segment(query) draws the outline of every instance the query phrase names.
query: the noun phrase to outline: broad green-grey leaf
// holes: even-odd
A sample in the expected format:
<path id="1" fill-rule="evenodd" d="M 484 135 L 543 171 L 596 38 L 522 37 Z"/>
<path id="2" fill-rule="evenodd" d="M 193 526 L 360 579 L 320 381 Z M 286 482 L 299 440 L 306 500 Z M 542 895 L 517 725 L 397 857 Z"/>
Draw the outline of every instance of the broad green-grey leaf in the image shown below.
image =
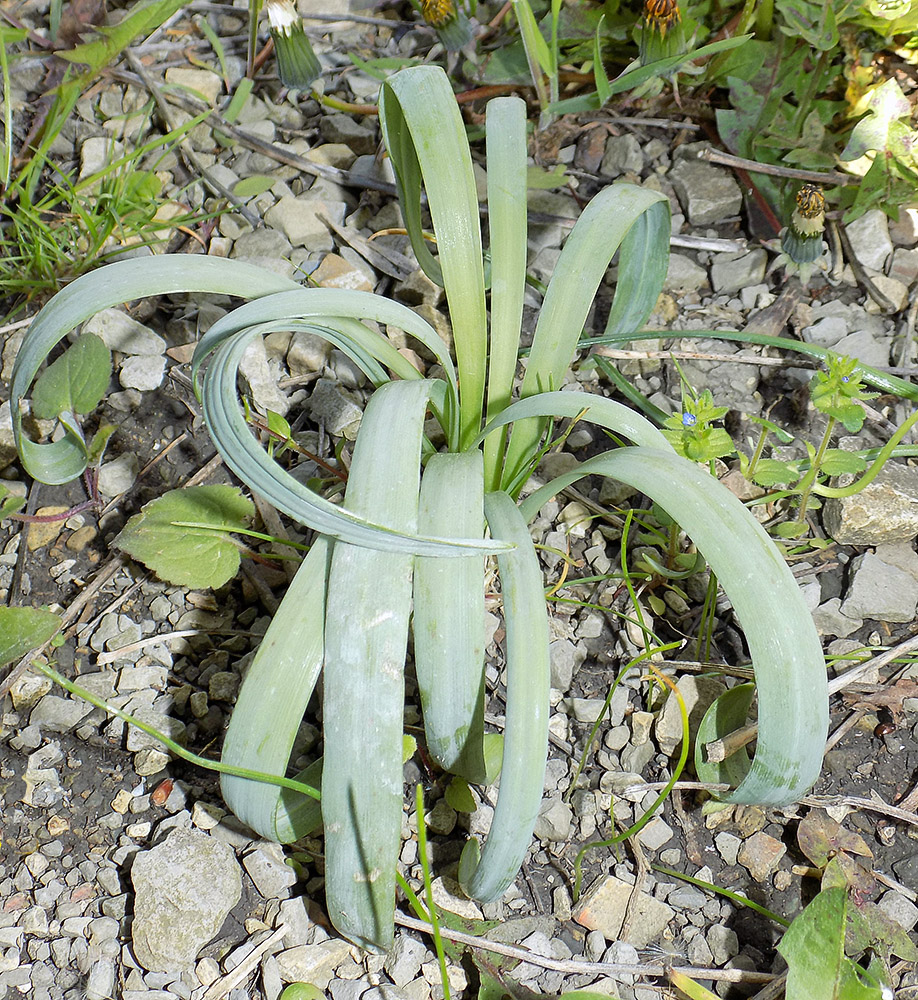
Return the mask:
<path id="1" fill-rule="evenodd" d="M 818 636 L 795 579 L 776 546 L 739 500 L 699 467 L 672 453 L 637 446 L 594 458 L 529 495 L 521 505 L 526 518 L 530 520 L 550 497 L 587 474 L 605 474 L 637 488 L 658 504 L 687 532 L 709 563 L 727 595 L 744 630 L 754 667 L 758 700 L 759 735 L 756 753 L 748 772 L 736 790 L 721 797 L 730 802 L 782 805 L 796 800 L 812 786 L 820 770 L 828 728 L 828 698 L 825 665 Z"/>
<path id="2" fill-rule="evenodd" d="M 96 408 L 107 390 L 112 370 L 111 353 L 100 338 L 92 334 L 83 334 L 78 340 L 44 370 L 36 381 L 32 395 L 32 412 L 38 419 L 55 419 L 62 413 L 87 414 Z"/>
<path id="3" fill-rule="evenodd" d="M 647 247 L 669 236 L 669 202 L 657 192 L 627 184 L 615 184 L 604 189 L 591 200 L 572 229 L 551 278 L 539 316 L 520 393 L 523 398 L 560 388 L 577 347 L 586 318 L 600 283 L 614 254 L 621 247 L 619 274 L 612 306 L 616 327 L 627 323 L 639 329 L 659 295 L 666 267 L 661 268 L 656 253 L 647 256 Z M 503 479 L 504 488 L 515 482 L 532 454 L 543 429 L 544 419 L 517 424 L 511 436 Z"/>
<path id="4" fill-rule="evenodd" d="M 61 627 L 60 617 L 52 612 L 37 608 L 0 606 L 0 668 L 19 659 L 32 650 L 42 645 L 52 637 Z"/>
<path id="5" fill-rule="evenodd" d="M 252 436 L 236 398 L 236 383 L 239 364 L 248 344 L 259 333 L 258 328 L 246 328 L 234 336 L 222 339 L 209 364 L 203 386 L 202 403 L 209 431 L 226 464 L 247 484 L 284 513 L 328 536 L 371 548 L 420 554 L 458 557 L 477 552 L 492 551 L 501 547 L 500 543 L 471 539 L 448 540 L 423 537 L 357 515 L 346 508 L 338 507 L 313 492 L 274 462 Z M 393 413 L 390 434 L 397 436 L 401 416 Z M 434 384 L 426 380 L 415 384 L 421 386 L 425 396 L 431 393 Z"/>
<path id="6" fill-rule="evenodd" d="M 498 555 L 506 637 L 507 691 L 502 769 L 499 791 L 489 835 L 482 850 L 475 838 L 468 840 L 460 861 L 459 879 L 466 894 L 485 903 L 497 899 L 515 879 L 528 849 L 542 798 L 548 737 L 549 659 L 549 630 L 540 565 L 526 523 L 514 502 L 505 493 L 495 492 L 485 496 L 485 511 L 492 534 L 513 542 L 517 547 L 508 553 Z"/>
<path id="7" fill-rule="evenodd" d="M 332 543 L 320 535 L 306 555 L 277 610 L 243 680 L 224 741 L 222 757 L 223 763 L 274 774 L 286 774 L 294 742 L 323 663 L 327 577 Z M 285 844 L 311 833 L 322 820 L 319 805 L 314 799 L 264 783 L 226 775 L 221 778 L 221 790 L 225 801 L 236 816 L 262 836 Z M 295 776 L 312 787 L 320 787 L 321 761 Z"/>
<path id="8" fill-rule="evenodd" d="M 579 418 L 589 423 L 594 423 L 628 439 L 636 444 L 667 450 L 672 450 L 665 437 L 652 423 L 635 411 L 614 400 L 584 392 L 559 391 L 540 393 L 512 403 L 487 425 L 479 436 L 479 441 L 510 422 L 536 417 Z"/>
<path id="9" fill-rule="evenodd" d="M 212 485 L 173 490 L 145 505 L 140 513 L 132 517 L 114 542 L 117 546 L 152 570 L 162 579 L 175 585 L 199 588 L 222 586 L 237 573 L 240 562 L 240 549 L 229 536 L 231 532 L 247 527 L 254 515 L 254 504 L 232 486 Z"/>
<path id="10" fill-rule="evenodd" d="M 20 403 L 43 362 L 57 343 L 78 325 L 104 309 L 130 300 L 163 294 L 194 291 L 251 298 L 299 286 L 291 280 L 245 262 L 200 255 L 165 255 L 116 262 L 77 278 L 54 296 L 39 313 L 28 329 L 14 363 L 10 389 L 10 399 L 14 440 L 26 471 L 41 482 L 58 485 L 76 478 L 86 469 L 87 459 L 84 444 L 71 436 L 46 444 L 38 444 L 23 436 Z"/>
<path id="11" fill-rule="evenodd" d="M 526 137 L 525 105 L 519 98 L 501 98 L 489 102 L 486 110 L 487 176 L 489 227 L 491 246 L 491 295 L 490 332 L 486 418 L 490 421 L 510 403 L 519 354 L 527 256 Z M 484 447 L 486 488 L 492 490 L 498 488 L 506 436 L 506 431 L 486 439 Z"/>
<path id="12" fill-rule="evenodd" d="M 406 175 L 422 172 L 451 321 L 462 392 L 460 402 L 460 448 L 464 448 L 480 429 L 484 398 L 487 337 L 484 276 L 477 194 L 465 127 L 448 78 L 439 66 L 417 66 L 400 71 L 382 85 L 379 103 L 381 126 L 402 192 L 406 190 Z M 404 201 L 418 202 L 420 182 L 416 176 Z M 417 252 L 418 236 L 412 232 L 413 244 Z"/>
<path id="13" fill-rule="evenodd" d="M 416 674 L 421 698 L 428 751 L 444 770 L 457 772 L 476 784 L 485 781 L 483 750 L 484 649 L 485 641 L 484 561 L 480 556 L 457 561 L 418 556 L 415 564 L 413 630 Z M 418 525 L 419 531 L 427 535 L 472 537 L 484 530 L 482 455 L 477 450 L 462 453 L 434 455 L 427 464 L 422 481 Z"/>
<path id="14" fill-rule="evenodd" d="M 400 846 L 403 792 L 401 755 L 404 701 L 404 669 L 411 602 L 412 559 L 409 553 L 374 550 L 340 542 L 335 545 L 330 568 L 326 619 L 323 712 L 325 745 L 322 784 L 322 812 L 325 830 L 325 872 L 327 905 L 334 926 L 349 939 L 371 950 L 385 950 L 392 944 L 396 865 Z M 420 458 L 428 385 L 423 382 L 393 382 L 376 391 L 367 404 L 349 473 L 345 502 L 358 516 L 374 515 L 402 532 L 413 533 L 417 528 Z"/>

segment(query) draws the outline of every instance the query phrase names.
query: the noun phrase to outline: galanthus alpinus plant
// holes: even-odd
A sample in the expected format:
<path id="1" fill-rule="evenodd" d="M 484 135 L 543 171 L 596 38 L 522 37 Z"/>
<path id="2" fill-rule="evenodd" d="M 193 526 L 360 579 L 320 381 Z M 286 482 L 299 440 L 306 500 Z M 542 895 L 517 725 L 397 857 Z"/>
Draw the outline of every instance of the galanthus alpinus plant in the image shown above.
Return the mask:
<path id="1" fill-rule="evenodd" d="M 223 762 L 283 776 L 310 695 L 323 667 L 324 759 L 298 778 L 321 787 L 328 911 L 340 933 L 368 948 L 385 949 L 391 942 L 402 815 L 402 726 L 406 648 L 412 611 L 415 661 L 430 756 L 442 767 L 477 783 L 487 779 L 484 728 L 485 556 L 497 557 L 506 631 L 506 707 L 500 787 L 487 843 L 467 842 L 458 872 L 462 886 L 475 900 L 495 900 L 512 884 L 528 849 L 542 796 L 549 706 L 549 627 L 539 564 L 527 524 L 551 496 L 584 475 L 610 475 L 646 493 L 680 524 L 708 559 L 744 627 L 757 679 L 759 738 L 754 759 L 733 771 L 737 786 L 725 800 L 785 804 L 804 794 L 818 775 L 828 723 L 826 679 L 820 644 L 793 577 L 776 548 L 744 507 L 705 470 L 675 453 L 663 435 L 639 414 L 605 397 L 560 390 L 595 294 L 614 253 L 621 252 L 609 327 L 615 331 L 639 330 L 657 299 L 668 261 L 669 203 L 657 192 L 626 184 L 607 187 L 589 203 L 567 239 L 544 299 L 521 384 L 515 397 L 526 264 L 526 119 L 522 100 L 499 97 L 487 107 L 488 207 L 491 267 L 488 303 L 476 188 L 464 125 L 446 75 L 436 67 L 414 67 L 395 74 L 382 87 L 379 105 L 383 133 L 398 180 L 404 218 L 420 265 L 445 288 L 454 337 L 455 363 L 442 339 L 414 311 L 377 295 L 335 289 L 307 288 L 239 261 L 189 256 L 122 262 L 80 279 L 57 295 L 34 320 L 17 358 L 11 390 L 15 432 L 24 464 L 34 477 L 58 483 L 79 474 L 86 461 L 84 444 L 68 421 L 59 440 L 40 445 L 23 435 L 21 402 L 45 357 L 66 333 L 101 308 L 146 295 L 180 291 L 216 292 L 254 299 L 217 320 L 198 344 L 193 363 L 207 425 L 225 462 L 249 487 L 287 514 L 318 532 L 246 675 L 223 747 Z M 268 456 L 247 427 L 237 394 L 238 361 L 253 337 L 300 329 L 324 337 L 356 361 L 376 388 L 365 410 L 352 458 L 343 507 L 335 506 L 300 483 Z M 221 789 L 230 808 L 262 836 L 287 843 L 313 829 L 315 800 L 257 781 L 224 775 Z M 519 501 L 553 419 L 579 417 L 634 443 L 591 459 Z M 426 380 L 370 322 L 415 336 L 436 358 L 442 374 Z M 434 257 L 421 233 L 421 188 L 425 188 L 438 251 Z M 442 428 L 447 447 L 437 453 L 423 431 L 430 410 Z"/>

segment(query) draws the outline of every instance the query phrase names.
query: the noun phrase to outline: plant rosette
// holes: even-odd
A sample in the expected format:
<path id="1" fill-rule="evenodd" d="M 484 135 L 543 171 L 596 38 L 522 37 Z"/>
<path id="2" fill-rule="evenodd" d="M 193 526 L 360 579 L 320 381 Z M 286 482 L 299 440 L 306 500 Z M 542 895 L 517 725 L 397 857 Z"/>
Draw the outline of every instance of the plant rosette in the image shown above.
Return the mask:
<path id="1" fill-rule="evenodd" d="M 70 438 L 39 444 L 23 436 L 21 402 L 46 356 L 71 329 L 104 307 L 145 296 L 173 292 L 215 292 L 253 299 L 215 322 L 197 346 L 193 366 L 207 425 L 224 461 L 244 483 L 288 516 L 318 531 L 245 677 L 224 743 L 223 763 L 274 775 L 286 774 L 294 739 L 321 670 L 323 678 L 324 758 L 299 780 L 321 784 L 321 803 L 287 788 L 224 773 L 221 790 L 230 809 L 262 836 L 286 843 L 324 825 L 326 897 L 332 922 L 345 937 L 375 951 L 391 945 L 403 804 L 402 749 L 404 669 L 410 624 L 429 755 L 443 768 L 474 782 L 487 781 L 489 745 L 483 724 L 486 556 L 497 558 L 505 626 L 506 706 L 500 786 L 488 839 L 467 843 L 458 871 L 463 888 L 475 900 L 495 900 L 512 884 L 529 849 L 541 799 L 547 751 L 549 695 L 549 625 L 542 574 L 527 524 L 553 495 L 585 475 L 609 475 L 644 492 L 687 533 L 712 566 L 745 631 L 756 674 L 759 734 L 755 757 L 735 759 L 727 801 L 785 805 L 807 792 L 819 773 L 828 724 L 826 673 L 819 640 L 795 580 L 776 547 L 740 502 L 701 467 L 677 454 L 660 431 L 630 408 L 606 398 L 560 388 L 575 354 L 592 300 L 616 251 L 621 257 L 607 335 L 639 331 L 657 300 L 668 265 L 669 208 L 665 196 L 630 184 L 608 186 L 588 204 L 568 237 L 545 295 L 519 391 L 513 390 L 518 370 L 527 249 L 525 105 L 518 98 L 498 98 L 487 107 L 488 202 L 491 268 L 488 299 L 474 173 L 463 121 L 446 74 L 428 65 L 396 72 L 381 88 L 380 117 L 412 246 L 423 270 L 446 288 L 456 360 L 431 326 L 406 306 L 366 292 L 309 288 L 239 261 L 191 256 L 116 263 L 75 281 L 48 304 L 29 328 L 16 361 L 11 389 L 14 430 L 24 466 L 35 478 L 58 482 L 81 473 L 86 453 Z M 253 337 L 299 329 L 324 337 L 355 361 L 376 388 L 367 405 L 353 453 L 343 505 L 338 507 L 300 483 L 267 454 L 248 428 L 237 394 L 238 363 Z M 633 443 L 592 459 L 519 500 L 555 418 L 585 419 Z M 404 330 L 434 354 L 443 375 L 426 380 L 372 324 Z M 421 189 L 425 188 L 438 251 L 432 255 L 421 230 Z M 437 453 L 424 434 L 429 410 L 441 426 L 447 447 Z"/>

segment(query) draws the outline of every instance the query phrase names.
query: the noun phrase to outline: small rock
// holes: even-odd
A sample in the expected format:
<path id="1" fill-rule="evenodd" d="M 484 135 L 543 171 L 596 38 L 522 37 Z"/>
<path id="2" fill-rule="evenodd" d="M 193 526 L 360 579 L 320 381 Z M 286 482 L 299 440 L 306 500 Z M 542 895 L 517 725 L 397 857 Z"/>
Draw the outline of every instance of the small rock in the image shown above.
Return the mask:
<path id="1" fill-rule="evenodd" d="M 106 136 L 92 136 L 84 140 L 80 148 L 80 168 L 79 179 L 84 180 L 94 176 L 125 153 L 122 143 L 113 141 Z"/>
<path id="2" fill-rule="evenodd" d="M 599 718 L 605 703 L 604 699 L 597 698 L 591 699 L 572 698 L 563 700 L 562 704 L 577 722 L 594 724 Z"/>
<path id="3" fill-rule="evenodd" d="M 713 224 L 738 213 L 742 205 L 742 194 L 738 184 L 728 172 L 716 166 L 685 156 L 669 171 L 668 178 L 676 192 L 692 226 L 704 226 Z"/>
<path id="4" fill-rule="evenodd" d="M 878 905 L 886 914 L 898 923 L 909 933 L 918 922 L 918 907 L 897 891 L 891 890 L 883 895 Z"/>
<path id="5" fill-rule="evenodd" d="M 716 679 L 684 675 L 678 681 L 676 686 L 682 698 L 689 717 L 689 726 L 690 736 L 693 740 L 702 718 L 709 707 L 725 690 L 724 684 Z M 678 701 L 675 697 L 669 696 L 657 720 L 655 728 L 655 736 L 661 751 L 669 755 L 681 744 L 683 733 L 681 713 Z"/>
<path id="6" fill-rule="evenodd" d="M 573 815 L 571 807 L 561 799 L 560 795 L 553 795 L 543 801 L 540 811 L 535 823 L 534 834 L 541 842 L 562 842 L 568 840 L 570 836 Z"/>
<path id="7" fill-rule="evenodd" d="M 40 675 L 31 673 L 24 673 L 15 681 L 10 690 L 13 705 L 16 710 L 24 714 L 36 705 L 39 700 L 51 690 L 53 685 L 50 679 Z"/>
<path id="8" fill-rule="evenodd" d="M 241 898 L 242 886 L 240 870 L 231 848 L 198 831 L 176 828 L 159 845 L 136 855 L 130 870 L 135 892 L 134 918 L 131 928 L 134 953 L 142 966 L 150 971 L 174 972 L 191 966 L 200 950 L 219 930 L 225 917 Z"/>
<path id="9" fill-rule="evenodd" d="M 207 103 L 214 105 L 221 94 L 223 89 L 223 81 L 218 74 L 209 70 L 180 67 L 169 67 L 165 73 L 165 79 L 167 83 L 186 88 L 194 91 L 205 99 Z"/>
<path id="10" fill-rule="evenodd" d="M 842 613 L 851 618 L 868 618 L 889 622 L 910 622 L 914 618 L 918 601 L 918 581 L 908 573 L 883 561 L 874 553 L 869 552 L 852 561 L 853 580 L 845 600 L 841 606 Z"/>
<path id="11" fill-rule="evenodd" d="M 305 247 L 311 250 L 331 250 L 334 246 L 334 240 L 323 218 L 341 226 L 344 221 L 346 206 L 344 202 L 332 202 L 306 196 L 301 198 L 285 197 L 265 213 L 265 221 L 268 226 L 281 231 L 292 245 Z"/>
<path id="12" fill-rule="evenodd" d="M 573 919 L 582 926 L 590 930 L 599 930 L 607 940 L 616 941 L 620 939 L 625 912 L 634 887 L 614 876 L 607 876 L 591 889 L 574 910 Z M 627 941 L 636 947 L 644 947 L 658 938 L 670 925 L 676 912 L 672 908 L 643 891 L 638 894 Z"/>
<path id="13" fill-rule="evenodd" d="M 739 953 L 739 944 L 737 934 L 731 929 L 715 923 L 708 931 L 706 936 L 708 945 L 711 951 L 714 961 L 718 966 L 725 965 L 728 961 Z"/>
<path id="14" fill-rule="evenodd" d="M 161 356 L 147 355 L 140 355 L 133 357 L 128 357 L 122 363 L 119 373 L 120 384 L 126 389 L 135 389 L 139 391 L 149 391 L 158 387 L 162 382 L 165 372 L 165 358 Z"/>
<path id="15" fill-rule="evenodd" d="M 138 719 L 163 733 L 175 742 L 184 743 L 186 726 L 180 721 L 155 710 L 150 707 L 140 707 L 132 713 Z M 129 725 L 127 729 L 126 750 L 136 752 L 148 747 L 159 749 L 163 745 L 154 737 L 149 735 L 135 726 Z"/>
<path id="16" fill-rule="evenodd" d="M 265 227 L 238 236 L 235 240 L 231 256 L 235 259 L 245 260 L 286 276 L 291 276 L 294 272 L 294 264 L 288 259 L 293 247 L 284 235 L 275 228 Z"/>
<path id="17" fill-rule="evenodd" d="M 898 312 L 906 308 L 909 300 L 909 290 L 907 285 L 902 281 L 894 277 L 883 274 L 872 274 L 871 279 L 876 287 L 892 305 L 893 311 Z M 865 310 L 870 314 L 880 314 L 886 309 L 871 298 L 865 304 Z"/>
<path id="18" fill-rule="evenodd" d="M 639 174 L 643 168 L 644 162 L 641 147 L 635 135 L 627 134 L 620 136 L 610 136 L 606 142 L 604 154 L 599 172 L 610 177 L 615 177 L 628 172 Z"/>
<path id="19" fill-rule="evenodd" d="M 348 440 L 355 440 L 362 416 L 362 409 L 354 400 L 351 394 L 331 379 L 318 379 L 306 406 L 313 419 L 324 424 L 328 432 L 336 436 L 342 436 Z"/>
<path id="20" fill-rule="evenodd" d="M 655 817 L 639 832 L 638 837 L 641 846 L 651 851 L 657 851 L 672 839 L 673 831 L 661 817 Z"/>
<path id="21" fill-rule="evenodd" d="M 764 249 L 759 248 L 740 254 L 719 254 L 711 269 L 711 279 L 713 291 L 723 293 L 731 293 L 752 285 L 758 284 L 763 280 L 767 263 L 767 253 Z"/>
<path id="22" fill-rule="evenodd" d="M 270 410 L 284 416 L 289 408 L 289 400 L 277 385 L 277 374 L 272 369 L 268 361 L 264 340 L 257 336 L 246 348 L 240 361 L 239 371 L 247 381 L 256 405 L 263 411 Z"/>
<path id="23" fill-rule="evenodd" d="M 708 276 L 706 270 L 700 266 L 687 256 L 679 253 L 670 253 L 668 268 L 663 288 L 668 291 L 696 291 L 708 284 Z"/>
<path id="24" fill-rule="evenodd" d="M 374 154 L 378 143 L 375 130 L 359 123 L 347 115 L 341 114 L 323 115 L 320 125 L 320 132 L 326 143 L 339 143 L 345 145 L 355 153 L 359 155 Z"/>
<path id="25" fill-rule="evenodd" d="M 909 250 L 896 248 L 893 253 L 888 269 L 889 277 L 896 279 L 907 287 L 912 286 L 918 279 L 918 250 L 913 249 Z"/>
<path id="26" fill-rule="evenodd" d="M 918 533 L 918 468 L 888 462 L 869 485 L 853 496 L 826 500 L 823 513 L 823 523 L 827 532 L 840 544 L 870 545 L 899 540 L 912 540 Z"/>
<path id="27" fill-rule="evenodd" d="M 862 626 L 864 620 L 851 618 L 840 611 L 841 602 L 840 598 L 832 598 L 813 610 L 813 621 L 819 634 L 844 638 L 856 631 Z"/>
<path id="28" fill-rule="evenodd" d="M 884 366 L 889 364 L 889 351 L 890 343 L 889 338 L 878 336 L 866 330 L 860 330 L 852 333 L 843 338 L 834 345 L 833 350 L 839 354 L 855 358 L 866 364 Z"/>
<path id="29" fill-rule="evenodd" d="M 29 527 L 27 546 L 29 552 L 34 552 L 48 545 L 56 539 L 64 527 L 64 520 L 56 517 L 68 510 L 66 506 L 55 505 L 40 508 L 36 511 L 36 515 L 57 518 L 46 522 L 34 522 Z"/>
<path id="30" fill-rule="evenodd" d="M 44 732 L 68 732 L 75 727 L 93 710 L 93 706 L 81 700 L 75 700 L 47 694 L 34 707 L 30 716 L 30 725 L 37 726 Z"/>
<path id="31" fill-rule="evenodd" d="M 168 754 L 155 747 L 147 747 L 136 753 L 133 763 L 134 769 L 138 776 L 150 776 L 158 773 L 163 770 L 168 763 L 170 758 Z"/>
<path id="32" fill-rule="evenodd" d="M 323 259 L 321 263 L 311 277 L 319 286 L 372 292 L 374 288 L 374 283 L 365 272 L 342 257 L 334 253 L 329 253 Z"/>
<path id="33" fill-rule="evenodd" d="M 900 246 L 912 246 L 918 243 L 918 208 L 914 207 L 900 208 L 898 221 L 890 220 L 888 224 L 889 233 L 893 242 Z"/>
<path id="34" fill-rule="evenodd" d="M 111 958 L 101 958 L 91 966 L 85 988 L 85 994 L 86 1000 L 107 1000 L 114 995 L 115 966 Z"/>
<path id="35" fill-rule="evenodd" d="M 738 863 L 747 869 L 756 881 L 763 882 L 776 871 L 779 864 L 787 849 L 785 845 L 778 840 L 760 831 L 752 835 L 740 848 L 737 857 Z"/>
<path id="36" fill-rule="evenodd" d="M 298 332 L 294 334 L 287 352 L 286 359 L 291 375 L 296 376 L 310 373 L 322 370 L 328 360 L 333 346 L 325 339 L 317 335 L 305 332 Z"/>
<path id="37" fill-rule="evenodd" d="M 106 498 L 113 498 L 127 492 L 133 485 L 139 471 L 139 460 L 135 452 L 127 452 L 104 464 L 100 467 L 98 484 L 100 493 Z"/>
<path id="38" fill-rule="evenodd" d="M 334 975 L 336 966 L 350 955 L 351 947 L 347 942 L 341 939 L 332 939 L 315 944 L 298 946 L 281 952 L 275 956 L 278 964 L 278 971 L 282 980 L 288 983 L 297 982 L 308 982 L 320 989 L 326 989 Z"/>
<path id="39" fill-rule="evenodd" d="M 847 336 L 849 332 L 848 322 L 843 316 L 832 315 L 822 317 L 814 324 L 803 328 L 801 336 L 804 341 L 828 348 L 833 347 L 843 338 Z"/>
<path id="40" fill-rule="evenodd" d="M 97 313 L 83 324 L 82 333 L 91 333 L 99 337 L 109 349 L 128 355 L 162 355 L 166 348 L 165 340 L 148 327 L 134 319 L 121 310 L 112 308 Z"/>
<path id="41" fill-rule="evenodd" d="M 403 932 L 397 935 L 393 947 L 387 956 L 383 967 L 395 985 L 401 987 L 412 981 L 418 974 L 424 961 L 428 960 L 429 954 L 427 948 L 420 942 Z"/>
<path id="42" fill-rule="evenodd" d="M 244 866 L 260 894 L 267 899 L 288 898 L 290 888 L 297 880 L 296 871 L 286 863 L 282 848 L 274 844 L 266 844 L 258 849 L 247 854 L 243 859 Z"/>
<path id="43" fill-rule="evenodd" d="M 893 248 L 889 233 L 888 219 L 885 213 L 878 209 L 872 209 L 845 226 L 856 257 L 862 265 L 877 271 L 882 271 Z"/>
<path id="44" fill-rule="evenodd" d="M 457 812 L 443 799 L 439 799 L 426 816 L 426 822 L 429 829 L 433 834 L 444 836 L 452 832 L 457 822 Z"/>
<path id="45" fill-rule="evenodd" d="M 586 650 L 567 639 L 559 639 L 551 643 L 549 648 L 551 673 L 551 687 L 563 692 L 569 690 L 574 674 L 586 657 Z"/>

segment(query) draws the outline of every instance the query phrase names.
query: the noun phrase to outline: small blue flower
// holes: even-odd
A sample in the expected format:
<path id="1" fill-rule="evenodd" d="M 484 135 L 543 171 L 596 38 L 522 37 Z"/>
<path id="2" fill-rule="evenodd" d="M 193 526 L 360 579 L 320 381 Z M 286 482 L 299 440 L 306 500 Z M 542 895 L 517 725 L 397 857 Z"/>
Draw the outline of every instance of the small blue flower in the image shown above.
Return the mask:
<path id="1" fill-rule="evenodd" d="M 850 380 L 850 376 L 844 374 L 841 378 L 842 383 L 848 383 Z"/>
<path id="2" fill-rule="evenodd" d="M 687 428 L 695 426 L 697 422 L 697 416 L 689 412 L 684 412 L 682 415 L 682 420 L 683 426 Z"/>

